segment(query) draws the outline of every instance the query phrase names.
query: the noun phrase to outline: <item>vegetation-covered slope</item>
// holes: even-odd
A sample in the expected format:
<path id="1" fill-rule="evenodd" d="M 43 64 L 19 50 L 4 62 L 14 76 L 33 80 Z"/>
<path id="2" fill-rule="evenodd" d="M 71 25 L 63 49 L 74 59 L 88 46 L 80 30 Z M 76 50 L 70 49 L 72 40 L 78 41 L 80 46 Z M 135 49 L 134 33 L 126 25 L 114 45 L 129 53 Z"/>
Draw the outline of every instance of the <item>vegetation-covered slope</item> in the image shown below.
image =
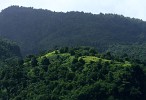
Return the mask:
<path id="1" fill-rule="evenodd" d="M 95 50 L 91 48 L 61 48 L 61 49 L 49 52 L 39 56 L 30 55 L 23 60 L 19 61 L 13 66 L 11 64 L 7 65 L 0 70 L 0 98 L 3 100 L 9 99 L 16 100 L 139 100 L 145 100 L 146 98 L 145 93 L 146 95 L 146 73 L 144 69 L 146 65 L 141 62 L 137 63 L 137 62 L 133 60 L 129 60 L 126 56 L 126 58 L 119 58 L 112 56 L 109 52 L 105 54 L 100 54 Z"/>
<path id="2" fill-rule="evenodd" d="M 120 55 L 121 57 L 129 55 L 130 58 L 134 58 L 139 60 L 143 60 L 146 61 L 146 44 L 145 43 L 143 44 L 133 44 L 129 45 L 131 44 L 127 45 L 113 45 L 108 48 L 108 51 L 113 53 L 115 55 Z"/>
<path id="3" fill-rule="evenodd" d="M 121 15 L 107 14 L 95 14 L 80 12 L 69 12 L 65 13 L 61 12 L 54 12 L 46 10 L 29 8 L 13 6 L 5 9 L 0 13 L 0 34 L 5 37 L 15 41 L 18 43 L 22 51 L 23 55 L 28 54 L 35 53 L 39 51 L 44 50 L 50 49 L 56 46 L 92 46 L 100 48 L 99 51 L 104 51 L 106 50 L 113 45 L 124 45 L 139 44 L 144 45 L 142 44 L 146 42 L 146 22 L 145 22 L 141 20 L 128 18 Z M 137 55 L 142 55 L 139 53 L 137 53 Z M 129 49 L 133 52 L 130 48 Z"/>
<path id="4" fill-rule="evenodd" d="M 0 38 L 0 60 L 3 60 L 8 59 L 12 57 L 21 57 L 20 48 L 14 43 L 10 41 Z"/>

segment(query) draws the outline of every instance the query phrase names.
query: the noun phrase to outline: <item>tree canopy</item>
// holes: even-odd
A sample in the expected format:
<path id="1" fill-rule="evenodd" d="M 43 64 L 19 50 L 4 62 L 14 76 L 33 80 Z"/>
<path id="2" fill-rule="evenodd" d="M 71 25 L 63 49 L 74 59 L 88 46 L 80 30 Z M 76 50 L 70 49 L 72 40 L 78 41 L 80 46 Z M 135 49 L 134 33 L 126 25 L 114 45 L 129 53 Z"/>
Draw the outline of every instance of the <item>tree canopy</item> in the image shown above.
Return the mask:
<path id="1" fill-rule="evenodd" d="M 69 49 L 64 48 L 48 52 L 42 55 L 37 56 L 33 55 L 28 56 L 20 63 L 16 63 L 12 62 L 12 64 L 6 64 L 1 65 L 0 70 L 0 99 L 4 100 L 8 99 L 17 100 L 76 100 L 139 100 L 145 100 L 146 98 L 145 93 L 146 95 L 146 64 L 131 59 L 127 60 L 123 58 L 118 58 L 114 56 L 109 53 L 102 54 L 98 53 L 96 49 L 85 47 L 81 47 L 79 48 L 67 48 Z M 74 56 L 70 53 L 74 51 Z"/>

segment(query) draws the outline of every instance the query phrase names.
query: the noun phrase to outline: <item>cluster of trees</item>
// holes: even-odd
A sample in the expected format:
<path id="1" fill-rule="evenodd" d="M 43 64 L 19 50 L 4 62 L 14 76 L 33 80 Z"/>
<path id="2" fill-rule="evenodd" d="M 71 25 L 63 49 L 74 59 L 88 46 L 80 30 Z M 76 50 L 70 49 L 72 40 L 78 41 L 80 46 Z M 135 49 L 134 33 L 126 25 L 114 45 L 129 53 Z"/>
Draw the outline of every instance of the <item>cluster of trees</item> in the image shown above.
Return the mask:
<path id="1" fill-rule="evenodd" d="M 65 13 L 61 12 L 54 12 L 47 10 L 28 8 L 15 6 L 11 6 L 3 10 L 0 14 L 0 34 L 5 37 L 15 41 L 18 43 L 22 51 L 23 55 L 35 53 L 38 53 L 39 51 L 51 49 L 56 46 L 68 46 L 72 47 L 77 46 L 91 46 L 95 47 L 101 51 L 105 51 L 114 44 L 121 45 L 128 45 L 128 46 L 132 44 L 134 45 L 137 43 L 140 49 L 143 48 L 138 44 L 142 44 L 146 42 L 146 24 L 145 22 L 141 20 L 128 18 L 121 15 L 109 14 L 95 14 L 80 12 L 69 12 Z M 140 53 L 136 51 L 136 55 L 140 55 Z M 135 50 L 131 49 L 131 52 L 135 52 Z"/>
<path id="2" fill-rule="evenodd" d="M 4 39 L 0 37 L 0 60 L 4 60 L 8 58 L 15 57 L 21 57 L 20 48 L 14 43 L 13 42 L 6 39 Z"/>
<path id="3" fill-rule="evenodd" d="M 6 63 L 0 66 L 0 99 L 5 100 L 9 99 L 18 100 L 99 100 L 141 100 L 145 100 L 146 98 L 145 93 L 146 95 L 146 75 L 145 68 L 146 64 L 139 62 L 135 60 L 131 60 L 126 56 L 123 58 L 116 57 L 112 55 L 108 52 L 105 54 L 99 54 L 96 49 L 86 47 L 74 48 L 70 48 L 64 47 L 66 48 L 56 49 L 55 51 L 51 51 L 39 56 L 29 55 L 25 59 L 21 60 L 19 59 L 14 61 L 10 63 Z"/>
<path id="4" fill-rule="evenodd" d="M 137 44 L 129 45 L 131 44 L 127 45 L 111 45 L 108 49 L 107 51 L 112 52 L 113 55 L 118 55 L 122 57 L 126 54 L 128 54 L 129 57 L 132 58 L 138 59 L 144 61 L 146 61 L 146 51 L 145 53 L 146 48 L 146 44 L 144 43 L 142 44 Z"/>

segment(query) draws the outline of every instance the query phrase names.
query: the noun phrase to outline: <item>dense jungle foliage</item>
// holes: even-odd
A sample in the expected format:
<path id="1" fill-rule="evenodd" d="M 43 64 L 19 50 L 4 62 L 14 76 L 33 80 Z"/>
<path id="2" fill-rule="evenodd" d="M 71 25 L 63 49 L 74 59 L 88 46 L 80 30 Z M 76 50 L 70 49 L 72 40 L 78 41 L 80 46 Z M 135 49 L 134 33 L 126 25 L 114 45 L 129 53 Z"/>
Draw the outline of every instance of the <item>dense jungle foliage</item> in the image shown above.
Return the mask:
<path id="1" fill-rule="evenodd" d="M 96 49 L 87 47 L 71 48 L 66 47 L 54 50 L 35 56 L 31 54 L 23 59 L 16 59 L 11 62 L 7 63 L 5 62 L 0 65 L 0 99 L 3 100 L 146 100 L 146 63 L 138 60 L 133 59 L 129 59 L 127 55 L 121 58 L 113 55 L 109 52 L 103 54 L 99 54 Z"/>
<path id="2" fill-rule="evenodd" d="M 0 61 L 3 60 L 13 57 L 20 57 L 21 58 L 20 48 L 16 45 L 17 44 L 13 42 L 6 39 L 4 39 L 0 37 Z"/>

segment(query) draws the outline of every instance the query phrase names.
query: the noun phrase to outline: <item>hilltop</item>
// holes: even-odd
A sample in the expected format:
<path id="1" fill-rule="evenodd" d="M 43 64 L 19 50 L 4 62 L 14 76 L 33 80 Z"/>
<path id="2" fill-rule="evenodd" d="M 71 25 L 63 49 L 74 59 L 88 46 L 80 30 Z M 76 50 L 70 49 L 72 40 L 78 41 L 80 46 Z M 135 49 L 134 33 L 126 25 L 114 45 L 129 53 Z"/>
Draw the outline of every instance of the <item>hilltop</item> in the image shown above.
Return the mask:
<path id="1" fill-rule="evenodd" d="M 146 78 L 145 65 L 144 63 L 130 60 L 128 57 L 123 58 L 119 58 L 112 55 L 108 52 L 106 54 L 102 54 L 98 53 L 96 49 L 86 47 L 74 48 L 70 48 L 66 47 L 47 52 L 38 56 L 32 55 L 27 56 L 24 60 L 18 61 L 19 63 L 3 67 L 0 71 L 0 99 L 9 99 L 20 100 L 18 99 L 25 100 L 55 100 L 99 100 L 97 99 L 104 100 L 135 100 L 139 99 L 144 100 L 146 99 L 145 93 L 146 95 Z"/>

